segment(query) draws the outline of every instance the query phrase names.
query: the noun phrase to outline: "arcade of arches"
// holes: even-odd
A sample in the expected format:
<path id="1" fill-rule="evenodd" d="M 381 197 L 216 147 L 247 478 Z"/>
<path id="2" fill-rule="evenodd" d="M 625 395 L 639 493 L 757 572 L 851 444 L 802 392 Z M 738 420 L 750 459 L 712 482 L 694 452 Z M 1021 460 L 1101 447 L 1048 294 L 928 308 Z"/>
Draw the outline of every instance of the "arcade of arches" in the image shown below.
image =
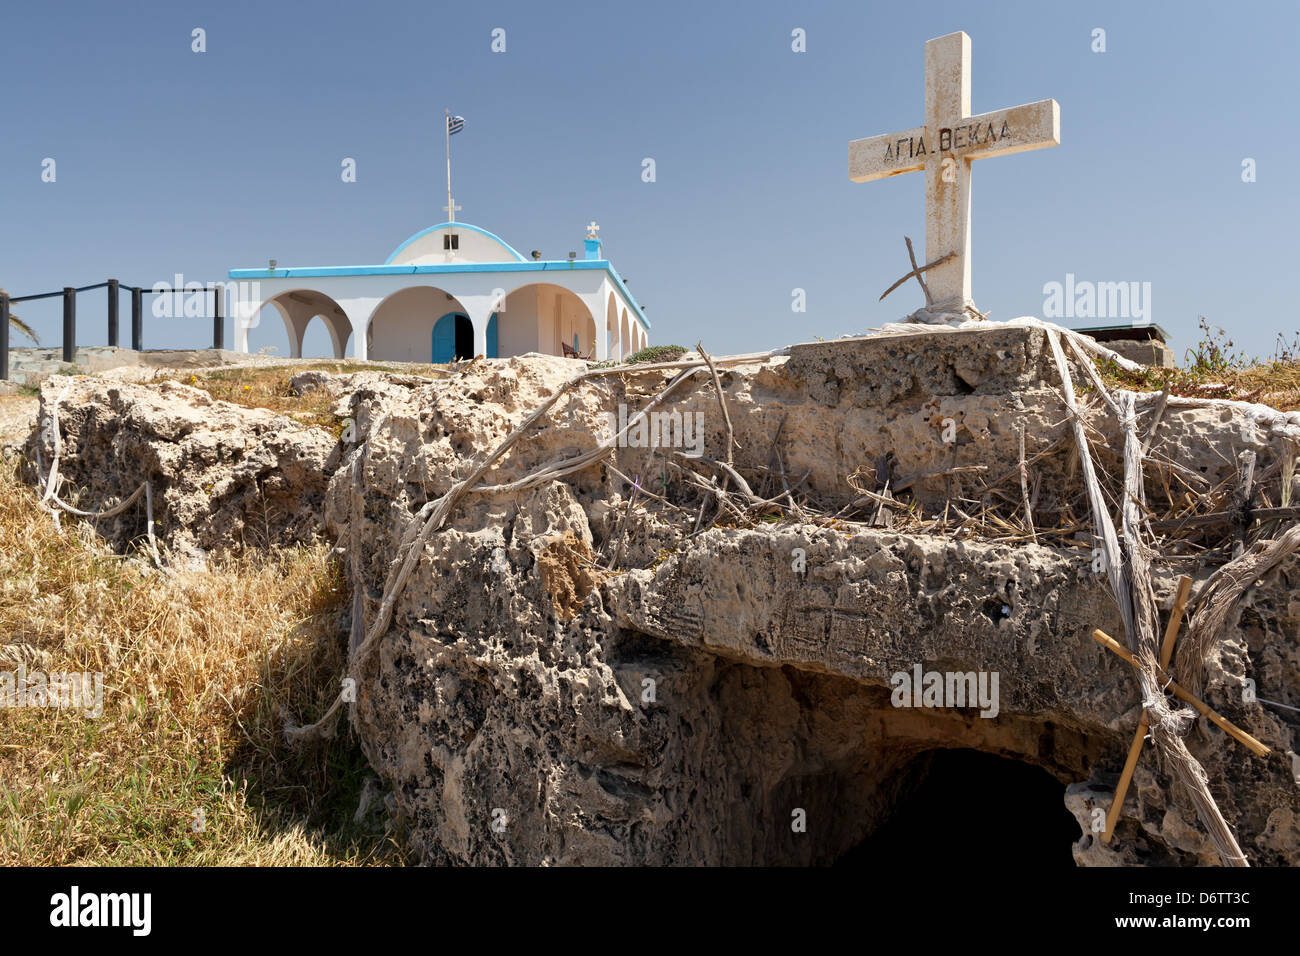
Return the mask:
<path id="1" fill-rule="evenodd" d="M 383 298 L 373 310 L 366 330 L 367 357 L 374 360 L 443 363 L 474 356 L 475 330 L 469 311 L 455 296 L 433 285 L 408 286 Z M 599 353 L 596 322 L 582 298 L 555 284 L 537 283 L 523 286 L 501 297 L 500 304 L 490 315 L 485 328 L 486 358 L 537 352 L 594 359 Z M 301 357 L 309 326 L 318 319 L 328 335 L 333 358 L 344 358 L 354 331 L 344 310 L 332 298 L 316 290 L 300 289 L 280 293 L 263 304 L 263 315 L 273 307 L 285 324 L 291 357 Z M 611 293 L 608 298 L 604 319 L 605 342 L 610 359 L 622 359 L 647 345 L 644 330 Z"/>

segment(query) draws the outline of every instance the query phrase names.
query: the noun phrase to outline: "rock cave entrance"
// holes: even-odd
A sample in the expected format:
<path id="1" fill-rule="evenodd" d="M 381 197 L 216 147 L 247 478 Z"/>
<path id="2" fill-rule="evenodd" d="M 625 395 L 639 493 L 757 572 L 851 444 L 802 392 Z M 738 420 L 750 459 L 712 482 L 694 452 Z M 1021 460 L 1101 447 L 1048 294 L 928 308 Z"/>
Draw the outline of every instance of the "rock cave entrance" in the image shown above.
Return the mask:
<path id="1" fill-rule="evenodd" d="M 971 749 L 933 749 L 918 755 L 905 772 L 917 781 L 909 793 L 901 794 L 891 814 L 876 830 L 842 855 L 835 866 L 877 868 L 904 861 L 942 860 L 960 857 L 994 868 L 1073 868 L 1072 846 L 1080 837 L 1079 825 L 1064 803 L 1065 786 L 1044 769 L 1023 762 Z"/>

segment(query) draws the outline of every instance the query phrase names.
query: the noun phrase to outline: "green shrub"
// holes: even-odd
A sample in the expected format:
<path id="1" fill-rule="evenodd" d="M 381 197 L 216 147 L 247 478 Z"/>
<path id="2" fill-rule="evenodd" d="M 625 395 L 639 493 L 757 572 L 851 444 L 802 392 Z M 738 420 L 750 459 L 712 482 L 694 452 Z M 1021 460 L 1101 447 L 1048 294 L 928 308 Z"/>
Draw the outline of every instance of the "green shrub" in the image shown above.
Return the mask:
<path id="1" fill-rule="evenodd" d="M 649 364 L 676 361 L 689 350 L 679 345 L 659 345 L 647 347 L 636 352 L 624 359 L 625 364 Z"/>

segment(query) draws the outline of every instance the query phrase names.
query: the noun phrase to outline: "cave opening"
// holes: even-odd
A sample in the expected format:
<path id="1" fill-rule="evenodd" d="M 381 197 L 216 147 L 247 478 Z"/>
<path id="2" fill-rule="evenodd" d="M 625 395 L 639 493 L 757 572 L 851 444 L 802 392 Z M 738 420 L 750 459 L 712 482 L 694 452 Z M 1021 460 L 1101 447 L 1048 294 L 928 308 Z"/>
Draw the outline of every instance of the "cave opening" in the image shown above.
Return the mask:
<path id="1" fill-rule="evenodd" d="M 1065 786 L 1041 767 L 971 749 L 935 749 L 919 755 L 907 772 L 915 774 L 916 784 L 901 794 L 891 815 L 873 832 L 837 859 L 836 866 L 876 868 L 914 861 L 951 859 L 954 854 L 969 854 L 984 866 L 1062 868 L 1075 866 L 1071 848 L 1080 836 L 1079 825 L 1064 803 Z"/>

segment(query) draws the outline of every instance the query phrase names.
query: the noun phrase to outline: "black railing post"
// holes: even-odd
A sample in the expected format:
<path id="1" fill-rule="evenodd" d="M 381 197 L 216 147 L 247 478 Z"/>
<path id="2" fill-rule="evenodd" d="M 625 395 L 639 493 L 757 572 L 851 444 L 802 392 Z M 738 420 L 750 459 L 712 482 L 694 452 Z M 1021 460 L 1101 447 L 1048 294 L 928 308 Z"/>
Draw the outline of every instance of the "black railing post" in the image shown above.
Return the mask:
<path id="1" fill-rule="evenodd" d="M 142 330 L 142 301 L 143 289 L 136 287 L 131 289 L 132 297 L 132 350 L 141 351 L 143 347 L 142 342 L 143 337 Z"/>
<path id="2" fill-rule="evenodd" d="M 9 334 L 10 306 L 9 297 L 0 291 L 0 381 L 9 379 Z"/>
<path id="3" fill-rule="evenodd" d="M 222 287 L 218 284 L 213 288 L 214 302 L 213 349 L 221 350 L 224 346 L 224 325 L 222 305 Z"/>
<path id="4" fill-rule="evenodd" d="M 63 287 L 63 362 L 75 365 L 76 337 L 76 289 L 72 287 Z"/>
<path id="5" fill-rule="evenodd" d="M 119 281 L 115 279 L 108 280 L 107 295 L 108 347 L 118 347 L 119 333 Z"/>

